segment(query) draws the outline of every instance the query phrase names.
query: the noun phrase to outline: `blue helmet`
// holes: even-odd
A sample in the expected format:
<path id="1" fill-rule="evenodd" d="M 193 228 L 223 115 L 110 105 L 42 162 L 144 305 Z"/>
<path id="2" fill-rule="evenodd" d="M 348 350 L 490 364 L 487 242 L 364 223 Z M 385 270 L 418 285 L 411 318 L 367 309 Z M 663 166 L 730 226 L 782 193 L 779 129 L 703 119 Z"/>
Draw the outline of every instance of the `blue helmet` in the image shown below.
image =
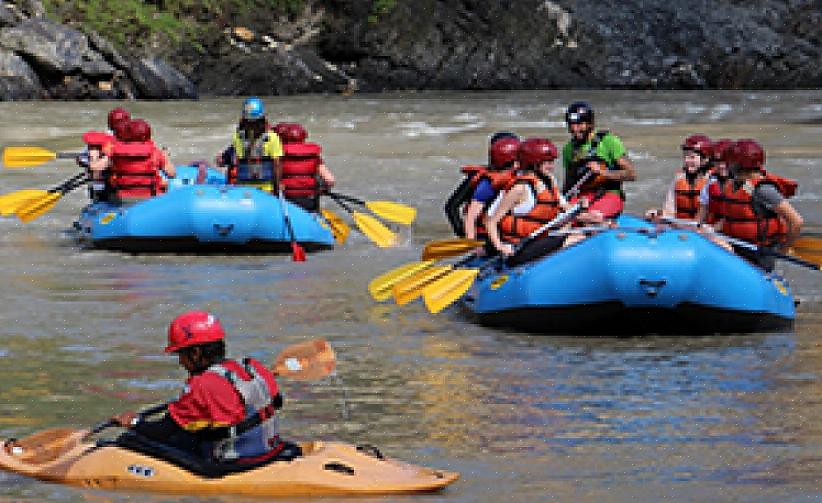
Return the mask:
<path id="1" fill-rule="evenodd" d="M 251 97 L 244 100 L 242 111 L 242 119 L 262 119 L 265 115 L 264 104 L 258 97 Z"/>

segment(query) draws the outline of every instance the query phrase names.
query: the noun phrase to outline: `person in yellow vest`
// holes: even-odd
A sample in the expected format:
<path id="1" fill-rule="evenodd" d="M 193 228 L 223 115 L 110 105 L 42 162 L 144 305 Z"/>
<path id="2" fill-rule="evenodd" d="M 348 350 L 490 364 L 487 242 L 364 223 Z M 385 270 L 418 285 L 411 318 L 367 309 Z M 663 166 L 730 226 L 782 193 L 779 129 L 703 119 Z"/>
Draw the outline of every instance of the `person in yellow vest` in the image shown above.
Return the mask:
<path id="1" fill-rule="evenodd" d="M 282 177 L 282 168 L 281 159 L 283 151 L 279 137 L 271 128 L 266 119 L 263 102 L 258 98 L 252 97 L 245 100 L 239 125 L 233 135 L 231 145 L 217 156 L 216 165 L 228 167 L 227 178 L 229 184 L 252 185 L 275 194 L 279 191 L 277 186 Z"/>

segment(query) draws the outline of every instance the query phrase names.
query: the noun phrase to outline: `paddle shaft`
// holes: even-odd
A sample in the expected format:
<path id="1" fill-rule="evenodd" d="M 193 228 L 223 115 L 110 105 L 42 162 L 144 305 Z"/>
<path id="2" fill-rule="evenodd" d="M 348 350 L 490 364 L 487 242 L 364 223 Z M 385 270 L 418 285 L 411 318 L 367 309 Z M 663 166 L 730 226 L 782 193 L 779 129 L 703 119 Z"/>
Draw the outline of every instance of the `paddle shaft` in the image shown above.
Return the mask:
<path id="1" fill-rule="evenodd" d="M 363 206 L 366 206 L 366 202 L 364 200 L 356 198 L 355 197 L 342 194 L 333 192 L 327 192 L 327 195 L 333 199 L 337 199 L 337 198 L 356 204 Z"/>
<path id="2" fill-rule="evenodd" d="M 285 224 L 289 233 L 289 236 L 292 249 L 292 261 L 305 261 L 305 255 L 296 240 L 296 236 L 289 216 L 283 191 L 280 188 L 278 195 Z"/>
<path id="3" fill-rule="evenodd" d="M 764 250 L 760 247 L 747 241 L 732 237 L 692 221 L 670 217 L 661 217 L 662 222 L 705 229 L 710 233 L 736 246 L 755 252 L 762 252 L 783 260 L 818 271 L 822 270 L 821 266 L 812 262 L 801 259 L 801 258 L 769 250 Z"/>

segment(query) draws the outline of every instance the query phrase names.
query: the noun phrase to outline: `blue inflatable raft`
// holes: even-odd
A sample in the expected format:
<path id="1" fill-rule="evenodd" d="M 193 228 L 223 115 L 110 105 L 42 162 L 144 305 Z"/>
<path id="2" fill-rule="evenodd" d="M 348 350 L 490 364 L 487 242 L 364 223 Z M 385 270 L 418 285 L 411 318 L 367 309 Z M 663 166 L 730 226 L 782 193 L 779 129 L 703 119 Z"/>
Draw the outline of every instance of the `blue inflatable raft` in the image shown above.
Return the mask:
<path id="1" fill-rule="evenodd" d="M 594 235 L 576 245 L 514 268 L 483 271 L 464 299 L 464 306 L 484 325 L 510 327 L 535 332 L 582 332 L 606 334 L 673 333 L 712 333 L 766 331 L 789 327 L 795 318 L 795 305 L 791 290 L 786 281 L 775 273 L 767 273 L 691 231 L 674 229 L 656 229 L 646 221 L 624 215 L 618 219 L 619 228 Z"/>
<path id="2" fill-rule="evenodd" d="M 139 253 L 146 252 L 184 252 L 188 253 L 235 252 L 265 253 L 290 251 L 290 236 L 284 220 L 279 199 L 269 193 L 251 187 L 227 186 L 222 174 L 212 169 L 204 170 L 186 166 L 178 168 L 177 178 L 169 181 L 168 193 L 132 205 L 122 206 L 97 201 L 83 209 L 75 225 L 80 241 L 92 247 Z M 288 213 L 297 241 L 308 251 L 333 248 L 334 239 L 329 227 L 320 216 L 287 202 Z"/>

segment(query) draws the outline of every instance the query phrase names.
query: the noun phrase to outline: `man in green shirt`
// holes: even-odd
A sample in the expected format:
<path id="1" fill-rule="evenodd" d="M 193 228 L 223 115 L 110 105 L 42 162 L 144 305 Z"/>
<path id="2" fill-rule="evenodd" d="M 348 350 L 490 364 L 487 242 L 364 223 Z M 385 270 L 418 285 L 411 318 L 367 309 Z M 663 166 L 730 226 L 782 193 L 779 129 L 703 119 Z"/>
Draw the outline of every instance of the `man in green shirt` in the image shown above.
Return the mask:
<path id="1" fill-rule="evenodd" d="M 597 131 L 594 126 L 594 111 L 586 102 L 574 102 L 568 107 L 565 118 L 572 139 L 563 147 L 562 156 L 565 173 L 563 192 L 572 202 L 583 197 L 590 203 L 586 216 L 581 215 L 579 220 L 598 221 L 614 218 L 622 212 L 624 205 L 624 193 L 622 189 L 622 182 L 636 180 L 635 169 L 621 140 L 616 136 L 607 131 Z"/>

